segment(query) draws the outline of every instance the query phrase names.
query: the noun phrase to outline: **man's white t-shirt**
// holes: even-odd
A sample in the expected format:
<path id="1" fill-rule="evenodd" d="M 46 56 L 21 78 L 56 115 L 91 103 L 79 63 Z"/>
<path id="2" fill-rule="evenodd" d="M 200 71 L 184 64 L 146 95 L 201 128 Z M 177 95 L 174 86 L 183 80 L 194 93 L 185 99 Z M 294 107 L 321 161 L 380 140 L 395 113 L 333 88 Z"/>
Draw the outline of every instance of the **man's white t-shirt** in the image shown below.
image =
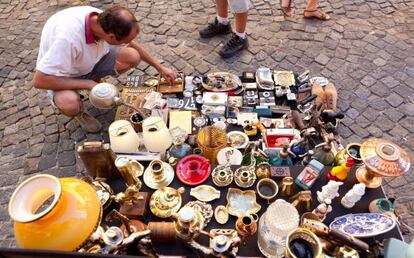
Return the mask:
<path id="1" fill-rule="evenodd" d="M 110 47 L 107 42 L 100 40 L 92 44 L 86 44 L 85 22 L 85 18 L 89 13 L 94 12 L 100 13 L 102 11 L 96 8 L 88 6 L 80 6 L 66 9 L 58 12 L 49 18 L 42 31 L 36 69 L 46 74 L 57 76 L 74 77 L 82 76 L 91 72 L 94 66 L 104 55 L 108 53 Z"/>

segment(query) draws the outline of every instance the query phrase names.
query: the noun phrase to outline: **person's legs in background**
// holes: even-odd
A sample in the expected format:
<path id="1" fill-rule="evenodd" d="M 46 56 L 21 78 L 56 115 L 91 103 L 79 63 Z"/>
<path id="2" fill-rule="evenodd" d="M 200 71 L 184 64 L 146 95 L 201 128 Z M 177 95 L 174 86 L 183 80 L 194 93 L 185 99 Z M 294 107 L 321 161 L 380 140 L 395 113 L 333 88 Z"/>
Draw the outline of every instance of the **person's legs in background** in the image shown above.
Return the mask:
<path id="1" fill-rule="evenodd" d="M 217 16 L 213 22 L 199 32 L 201 38 L 209 38 L 218 35 L 226 34 L 231 32 L 231 27 L 230 22 L 228 18 L 228 11 L 229 7 L 235 17 L 235 27 L 236 27 L 231 39 L 229 40 L 219 52 L 220 55 L 225 58 L 230 57 L 242 50 L 248 47 L 248 43 L 245 32 L 247 21 L 248 14 L 248 10 L 251 5 L 250 0 L 216 0 L 216 6 Z"/>
<path id="2" fill-rule="evenodd" d="M 318 9 L 319 1 L 320 0 L 308 0 L 307 5 L 304 12 L 304 18 L 315 19 L 325 20 L 329 20 L 330 18 L 330 16 L 322 11 Z"/>
<path id="3" fill-rule="evenodd" d="M 200 37 L 203 38 L 210 38 L 214 36 L 219 35 L 227 34 L 231 32 L 231 26 L 228 17 L 228 5 L 227 0 L 216 0 L 216 11 L 217 15 L 213 22 L 210 22 L 207 27 L 199 31 Z"/>
<path id="4" fill-rule="evenodd" d="M 231 39 L 227 42 L 219 52 L 220 55 L 224 58 L 228 58 L 233 56 L 244 49 L 248 49 L 248 42 L 245 31 L 246 29 L 248 14 L 248 10 L 250 6 L 250 1 L 229 0 L 230 5 L 235 17 L 235 29 Z M 247 2 L 242 6 L 238 6 L 242 2 Z M 243 12 L 238 12 L 238 10 L 247 10 Z M 237 2 L 238 3 L 232 3 Z"/>

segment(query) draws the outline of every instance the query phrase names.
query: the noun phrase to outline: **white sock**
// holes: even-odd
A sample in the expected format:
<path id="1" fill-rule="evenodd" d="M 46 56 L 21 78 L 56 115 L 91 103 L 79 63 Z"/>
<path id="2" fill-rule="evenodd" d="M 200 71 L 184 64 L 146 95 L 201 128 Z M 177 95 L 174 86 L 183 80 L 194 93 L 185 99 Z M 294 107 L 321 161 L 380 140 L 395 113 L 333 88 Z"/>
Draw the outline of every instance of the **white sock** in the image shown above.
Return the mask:
<path id="1" fill-rule="evenodd" d="M 235 31 L 234 33 L 239 37 L 243 39 L 247 38 L 246 37 L 246 33 L 244 31 L 243 33 L 237 32 Z"/>
<path id="2" fill-rule="evenodd" d="M 217 15 L 217 19 L 219 23 L 226 25 L 230 22 L 229 21 L 228 17 L 221 17 Z"/>

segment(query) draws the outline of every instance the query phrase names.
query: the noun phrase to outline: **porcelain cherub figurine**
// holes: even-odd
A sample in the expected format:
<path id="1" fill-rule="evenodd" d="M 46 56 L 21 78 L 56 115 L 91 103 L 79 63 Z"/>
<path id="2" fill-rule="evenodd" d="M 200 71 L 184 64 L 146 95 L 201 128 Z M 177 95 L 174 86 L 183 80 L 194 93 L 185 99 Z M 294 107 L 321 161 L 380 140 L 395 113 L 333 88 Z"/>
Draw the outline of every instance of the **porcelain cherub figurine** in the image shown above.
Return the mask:
<path id="1" fill-rule="evenodd" d="M 332 211 L 331 200 L 329 199 L 325 199 L 323 203 L 319 204 L 312 212 L 314 214 L 319 217 L 320 221 L 323 222 L 326 217 L 327 214 Z"/>
<path id="2" fill-rule="evenodd" d="M 317 191 L 317 198 L 320 203 L 323 203 L 325 199 L 328 199 L 333 200 L 334 198 L 339 196 L 338 192 L 339 188 L 343 183 L 344 182 L 330 181 L 326 185 L 322 187 L 322 191 Z"/>
<path id="3" fill-rule="evenodd" d="M 351 190 L 349 190 L 341 200 L 341 204 L 346 208 L 352 208 L 355 204 L 355 203 L 359 201 L 365 193 L 365 188 L 366 188 L 365 184 L 361 183 L 357 184 L 355 184 Z"/>

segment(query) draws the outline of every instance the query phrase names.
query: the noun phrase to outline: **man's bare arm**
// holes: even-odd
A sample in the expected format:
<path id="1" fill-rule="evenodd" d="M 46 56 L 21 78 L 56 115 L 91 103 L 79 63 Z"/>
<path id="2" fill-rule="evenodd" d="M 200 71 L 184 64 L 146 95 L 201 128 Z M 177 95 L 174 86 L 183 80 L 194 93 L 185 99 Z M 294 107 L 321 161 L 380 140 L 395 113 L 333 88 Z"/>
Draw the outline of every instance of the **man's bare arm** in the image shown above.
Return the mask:
<path id="1" fill-rule="evenodd" d="M 151 54 L 138 44 L 134 42 L 130 42 L 132 43 L 129 43 L 129 47 L 133 48 L 138 51 L 140 55 L 142 60 L 152 66 L 158 71 L 160 75 L 166 79 L 170 84 L 174 84 L 173 83 L 176 78 L 176 74 L 173 70 L 162 65 L 154 58 L 151 55 Z"/>
<path id="2" fill-rule="evenodd" d="M 152 66 L 157 70 L 159 71 L 160 70 L 162 66 L 156 59 L 151 56 L 151 54 L 138 44 L 134 42 L 130 42 L 128 46 L 133 48 L 137 50 L 138 51 L 140 55 L 142 60 L 148 64 Z"/>
<path id="3" fill-rule="evenodd" d="M 97 84 L 95 81 L 91 80 L 71 78 L 69 77 L 62 77 L 50 75 L 44 73 L 36 70 L 32 81 L 32 85 L 36 88 L 40 89 L 53 90 L 84 90 L 82 89 L 90 90 Z"/>

